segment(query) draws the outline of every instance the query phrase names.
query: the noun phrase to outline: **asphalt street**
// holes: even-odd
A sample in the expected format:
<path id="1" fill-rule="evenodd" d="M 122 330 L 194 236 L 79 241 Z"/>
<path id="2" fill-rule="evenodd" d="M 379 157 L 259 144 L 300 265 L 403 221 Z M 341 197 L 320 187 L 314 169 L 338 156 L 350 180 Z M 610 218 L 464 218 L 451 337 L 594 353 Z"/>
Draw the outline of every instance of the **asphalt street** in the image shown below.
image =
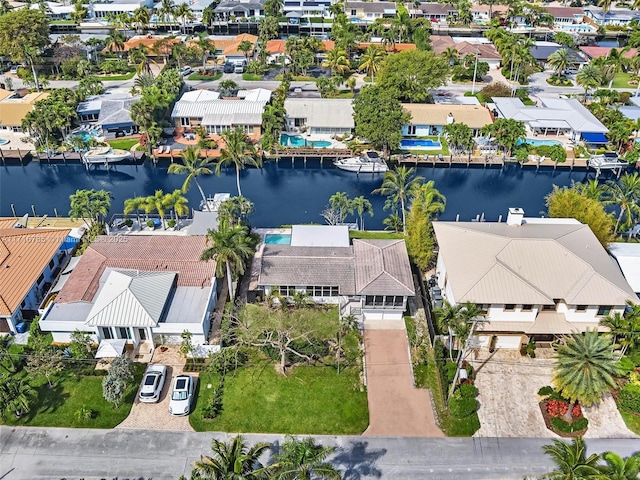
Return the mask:
<path id="1" fill-rule="evenodd" d="M 193 463 L 202 454 L 209 454 L 212 437 L 227 441 L 232 434 L 169 432 L 138 430 L 108 430 L 17 427 L 0 426 L 0 480 L 80 479 L 91 480 L 105 479 L 176 480 L 181 474 L 189 478 Z M 552 465 L 539 448 L 551 440 L 544 439 L 447 438 L 441 439 L 344 436 L 317 436 L 318 441 L 323 444 L 336 446 L 337 450 L 330 461 L 350 480 L 371 479 L 473 479 L 521 479 L 546 473 Z M 624 456 L 640 450 L 640 442 L 636 440 L 601 439 L 588 441 L 589 452 L 615 451 Z M 246 435 L 248 442 L 266 441 L 278 445 L 284 438 L 280 435 Z"/>

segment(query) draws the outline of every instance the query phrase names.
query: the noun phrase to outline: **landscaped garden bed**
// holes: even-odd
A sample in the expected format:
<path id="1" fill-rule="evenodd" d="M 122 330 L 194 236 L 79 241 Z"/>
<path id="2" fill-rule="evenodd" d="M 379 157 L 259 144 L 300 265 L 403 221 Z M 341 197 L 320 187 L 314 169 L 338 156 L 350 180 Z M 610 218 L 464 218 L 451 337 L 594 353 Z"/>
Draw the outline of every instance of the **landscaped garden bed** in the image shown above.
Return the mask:
<path id="1" fill-rule="evenodd" d="M 547 428 L 562 437 L 566 438 L 582 436 L 586 433 L 588 426 L 588 421 L 583 415 L 581 407 L 579 403 L 573 403 L 565 399 L 551 387 L 547 386 L 540 389 L 538 394 L 546 397 L 539 404 L 545 423 Z M 571 412 L 570 417 L 566 415 L 571 407 Z"/>

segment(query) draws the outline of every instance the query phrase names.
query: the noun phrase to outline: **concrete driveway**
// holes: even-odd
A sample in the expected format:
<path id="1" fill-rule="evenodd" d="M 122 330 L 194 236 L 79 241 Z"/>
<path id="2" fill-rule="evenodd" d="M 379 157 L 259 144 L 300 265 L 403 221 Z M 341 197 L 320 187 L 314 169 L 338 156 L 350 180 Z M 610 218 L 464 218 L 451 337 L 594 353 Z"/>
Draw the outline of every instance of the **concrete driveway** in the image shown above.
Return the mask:
<path id="1" fill-rule="evenodd" d="M 444 437 L 443 433 L 436 424 L 429 390 L 415 388 L 409 353 L 407 336 L 403 321 L 394 322 L 382 321 L 367 321 L 364 333 L 368 400 L 370 424 L 363 435 L 422 437 Z"/>
<path id="2" fill-rule="evenodd" d="M 182 417 L 170 415 L 168 411 L 173 377 L 183 373 L 184 359 L 179 355 L 177 346 L 169 346 L 165 352 L 161 352 L 157 347 L 155 351 L 151 363 L 167 365 L 167 376 L 158 403 L 141 403 L 136 397 L 129 416 L 115 428 L 122 429 L 135 429 L 177 431 L 193 431 L 187 416 Z M 188 374 L 193 376 L 197 378 L 197 373 L 189 372 Z"/>
<path id="3" fill-rule="evenodd" d="M 538 403 L 541 399 L 537 394 L 538 390 L 545 385 L 551 385 L 553 361 L 551 357 L 552 352 L 537 349 L 537 358 L 522 357 L 518 351 L 506 350 L 498 350 L 491 356 L 487 351 L 483 351 L 478 359 L 468 359 L 477 371 L 475 383 L 479 391 L 478 399 L 480 404 L 478 412 L 481 427 L 474 436 L 479 437 L 559 437 L 546 428 Z M 584 408 L 584 415 L 589 419 L 589 426 L 585 438 L 637 438 L 635 434 L 627 429 L 612 397 L 609 395 L 603 399 L 598 407 Z"/>

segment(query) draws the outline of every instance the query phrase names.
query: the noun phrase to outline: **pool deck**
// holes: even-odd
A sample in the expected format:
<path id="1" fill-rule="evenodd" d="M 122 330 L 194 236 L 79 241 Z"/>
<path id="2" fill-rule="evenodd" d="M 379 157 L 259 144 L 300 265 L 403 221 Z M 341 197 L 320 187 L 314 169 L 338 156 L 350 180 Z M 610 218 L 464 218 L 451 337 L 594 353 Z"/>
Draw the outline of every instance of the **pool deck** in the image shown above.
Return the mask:
<path id="1" fill-rule="evenodd" d="M 256 247 L 255 253 L 251 263 L 249 290 L 258 290 L 259 278 L 262 268 L 262 259 L 265 246 L 265 238 L 267 234 L 276 234 L 280 235 L 291 234 L 292 228 L 257 228 L 253 229 L 253 233 L 257 233 L 260 237 L 260 241 Z"/>

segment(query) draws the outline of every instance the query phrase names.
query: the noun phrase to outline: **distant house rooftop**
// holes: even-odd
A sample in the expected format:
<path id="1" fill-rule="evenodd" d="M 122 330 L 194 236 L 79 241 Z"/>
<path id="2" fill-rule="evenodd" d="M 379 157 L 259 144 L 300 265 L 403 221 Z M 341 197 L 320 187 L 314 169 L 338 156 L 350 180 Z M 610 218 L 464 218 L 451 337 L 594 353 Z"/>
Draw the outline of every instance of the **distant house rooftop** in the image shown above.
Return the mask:
<path id="1" fill-rule="evenodd" d="M 310 127 L 319 127 L 354 128 L 353 109 L 353 103 L 351 99 L 298 98 L 289 98 L 285 100 L 284 106 L 287 116 L 291 118 L 306 118 L 306 125 Z"/>
<path id="2" fill-rule="evenodd" d="M 627 281 L 636 294 L 640 294 L 640 244 L 636 243 L 610 243 L 608 246 L 610 254 L 615 258 Z"/>
<path id="3" fill-rule="evenodd" d="M 489 110 L 483 106 L 479 105 L 462 105 L 406 103 L 402 105 L 404 110 L 411 115 L 412 118 L 410 123 L 416 125 L 446 125 L 451 122 L 448 119 L 451 114 L 454 122 L 463 123 L 473 129 L 478 129 L 488 124 L 493 123 Z"/>

